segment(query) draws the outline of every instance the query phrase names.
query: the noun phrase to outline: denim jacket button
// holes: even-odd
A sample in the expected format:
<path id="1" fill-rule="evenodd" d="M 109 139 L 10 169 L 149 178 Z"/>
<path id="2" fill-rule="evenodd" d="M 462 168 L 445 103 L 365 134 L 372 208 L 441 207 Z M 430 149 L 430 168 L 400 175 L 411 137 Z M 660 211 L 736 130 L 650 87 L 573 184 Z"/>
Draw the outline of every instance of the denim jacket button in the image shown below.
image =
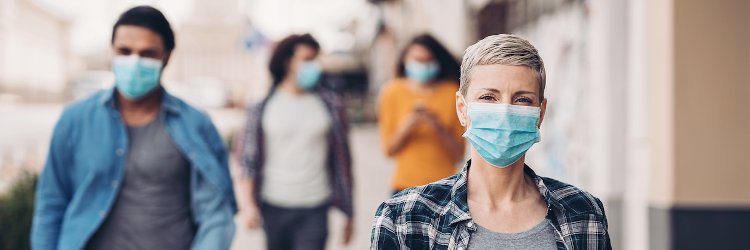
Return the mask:
<path id="1" fill-rule="evenodd" d="M 115 152 L 117 156 L 123 156 L 124 154 L 124 150 L 122 149 L 117 149 Z"/>
<path id="2" fill-rule="evenodd" d="M 112 182 L 112 186 L 113 188 L 117 188 L 118 184 L 119 184 L 118 180 L 113 180 Z"/>

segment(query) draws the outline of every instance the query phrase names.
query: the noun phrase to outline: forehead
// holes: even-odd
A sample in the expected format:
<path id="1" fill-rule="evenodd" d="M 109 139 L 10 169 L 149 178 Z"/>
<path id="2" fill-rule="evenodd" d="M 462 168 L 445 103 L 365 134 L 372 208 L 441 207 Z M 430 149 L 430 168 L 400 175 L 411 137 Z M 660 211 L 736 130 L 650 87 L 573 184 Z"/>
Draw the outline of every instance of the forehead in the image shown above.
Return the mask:
<path id="1" fill-rule="evenodd" d="M 133 25 L 123 25 L 116 28 L 112 46 L 119 47 L 124 46 L 136 49 L 147 49 L 145 48 L 164 50 L 164 45 L 162 37 L 155 32 L 147 28 Z"/>
<path id="2" fill-rule="evenodd" d="M 539 81 L 531 68 L 526 66 L 518 66 L 494 64 L 495 65 L 478 65 L 473 68 L 470 73 L 468 92 L 476 91 L 480 89 L 490 88 L 505 91 L 520 91 L 518 90 L 530 91 L 538 94 L 539 90 Z"/>
<path id="3" fill-rule="evenodd" d="M 432 57 L 432 53 L 431 52 L 426 46 L 419 44 L 411 44 L 407 49 L 405 56 L 408 58 L 428 58 L 428 59 Z"/>
<path id="4" fill-rule="evenodd" d="M 301 45 L 297 45 L 294 49 L 294 56 L 299 57 L 308 58 L 306 57 L 314 56 L 317 54 L 317 50 L 316 50 L 312 47 L 309 45 L 303 44 L 299 44 Z"/>

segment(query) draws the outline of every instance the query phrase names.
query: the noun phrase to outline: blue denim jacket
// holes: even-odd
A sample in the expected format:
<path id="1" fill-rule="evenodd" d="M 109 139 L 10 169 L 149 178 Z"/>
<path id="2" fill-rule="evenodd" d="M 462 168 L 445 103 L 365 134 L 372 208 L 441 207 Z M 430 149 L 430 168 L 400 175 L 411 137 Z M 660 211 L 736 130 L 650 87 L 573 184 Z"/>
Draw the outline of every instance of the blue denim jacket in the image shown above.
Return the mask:
<path id="1" fill-rule="evenodd" d="M 128 153 L 128 137 L 120 113 L 115 106 L 114 89 L 108 89 L 100 92 L 85 100 L 73 104 L 65 109 L 54 130 L 46 164 L 40 176 L 36 194 L 36 202 L 31 237 L 32 249 L 82 249 L 107 216 L 116 198 L 124 172 L 125 163 Z M 191 164 L 191 208 L 197 230 L 192 249 L 229 249 L 234 235 L 235 228 L 233 219 L 236 209 L 233 190 L 228 168 L 227 152 L 220 136 L 208 116 L 164 91 L 162 101 L 162 110 L 166 113 L 165 127 L 174 142 Z"/>

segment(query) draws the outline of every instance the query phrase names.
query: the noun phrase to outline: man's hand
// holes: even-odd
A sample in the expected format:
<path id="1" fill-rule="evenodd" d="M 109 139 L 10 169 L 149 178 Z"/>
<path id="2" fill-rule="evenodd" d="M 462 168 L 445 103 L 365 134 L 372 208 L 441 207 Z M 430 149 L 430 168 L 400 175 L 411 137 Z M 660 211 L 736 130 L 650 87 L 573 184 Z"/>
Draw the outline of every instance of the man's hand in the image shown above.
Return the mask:
<path id="1" fill-rule="evenodd" d="M 260 212 L 257 206 L 253 205 L 249 205 L 240 210 L 239 216 L 241 223 L 245 225 L 247 229 L 258 229 L 261 225 L 261 221 Z"/>
<path id="2" fill-rule="evenodd" d="M 353 232 L 354 234 L 354 227 L 353 229 L 354 224 L 353 219 L 349 218 L 345 223 L 343 233 L 343 243 L 344 245 L 348 245 L 351 243 Z"/>

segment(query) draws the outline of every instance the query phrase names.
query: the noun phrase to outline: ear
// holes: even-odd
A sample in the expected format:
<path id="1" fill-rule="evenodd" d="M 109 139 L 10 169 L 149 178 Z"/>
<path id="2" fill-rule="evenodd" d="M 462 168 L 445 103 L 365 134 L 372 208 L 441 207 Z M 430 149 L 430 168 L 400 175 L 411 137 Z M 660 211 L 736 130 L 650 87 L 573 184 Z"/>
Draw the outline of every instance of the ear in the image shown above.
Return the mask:
<path id="1" fill-rule="evenodd" d="M 466 127 L 468 123 L 467 114 L 465 113 L 467 105 L 464 98 L 462 98 L 462 94 L 460 92 L 456 92 L 455 99 L 455 104 L 457 115 L 461 125 L 465 127 Z"/>
<path id="2" fill-rule="evenodd" d="M 540 128 L 545 116 L 547 104 L 547 100 L 548 99 L 544 98 L 541 104 L 540 109 L 541 109 L 540 116 L 538 122 L 537 127 Z"/>
<path id="3" fill-rule="evenodd" d="M 164 56 L 162 62 L 163 60 L 163 64 L 162 69 L 166 67 L 171 57 L 171 51 L 167 52 L 166 52 Z"/>
<path id="4" fill-rule="evenodd" d="M 287 76 L 290 75 L 296 74 L 297 72 L 297 64 L 295 61 L 293 56 L 292 56 L 285 61 L 286 73 Z"/>

